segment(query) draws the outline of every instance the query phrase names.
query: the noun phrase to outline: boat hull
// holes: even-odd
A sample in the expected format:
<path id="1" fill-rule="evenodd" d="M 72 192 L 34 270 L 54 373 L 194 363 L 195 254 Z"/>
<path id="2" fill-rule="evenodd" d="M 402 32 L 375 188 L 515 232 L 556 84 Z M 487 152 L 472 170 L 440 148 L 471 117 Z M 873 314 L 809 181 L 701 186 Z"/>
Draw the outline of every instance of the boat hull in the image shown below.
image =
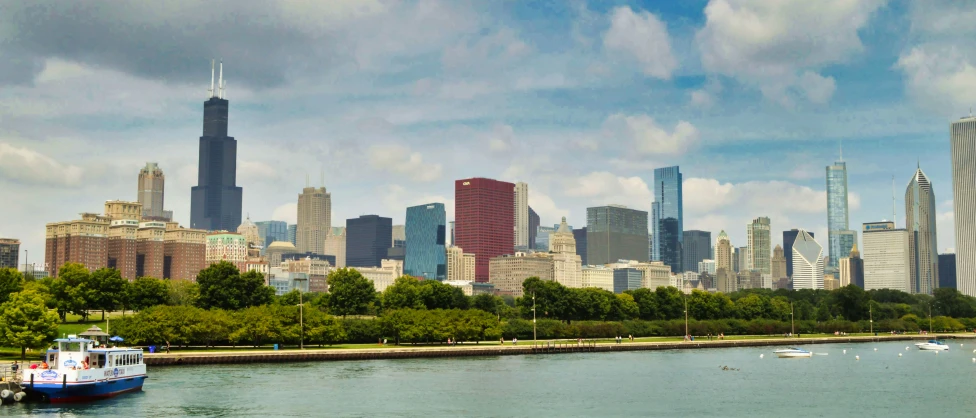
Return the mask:
<path id="1" fill-rule="evenodd" d="M 30 398 L 53 403 L 84 402 L 109 398 L 125 393 L 141 391 L 146 375 L 102 381 L 78 383 L 43 383 L 25 384 L 24 390 Z"/>
<path id="2" fill-rule="evenodd" d="M 812 353 L 806 352 L 808 353 L 798 352 L 776 352 L 777 357 L 782 358 L 808 358 L 812 357 Z"/>
<path id="3" fill-rule="evenodd" d="M 929 344 L 925 344 L 917 345 L 920 350 L 929 351 L 949 351 L 949 345 L 933 344 Z"/>

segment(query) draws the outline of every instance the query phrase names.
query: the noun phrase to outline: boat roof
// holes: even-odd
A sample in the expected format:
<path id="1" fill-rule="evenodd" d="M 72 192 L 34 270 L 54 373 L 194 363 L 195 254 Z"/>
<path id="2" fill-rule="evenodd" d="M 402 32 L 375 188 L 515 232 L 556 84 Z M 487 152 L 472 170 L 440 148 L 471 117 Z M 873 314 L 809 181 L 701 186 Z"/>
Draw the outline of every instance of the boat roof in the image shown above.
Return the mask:
<path id="1" fill-rule="evenodd" d="M 81 343 L 87 343 L 92 341 L 92 340 L 81 338 L 74 338 L 68 337 L 70 338 L 61 338 L 53 340 L 56 342 Z"/>

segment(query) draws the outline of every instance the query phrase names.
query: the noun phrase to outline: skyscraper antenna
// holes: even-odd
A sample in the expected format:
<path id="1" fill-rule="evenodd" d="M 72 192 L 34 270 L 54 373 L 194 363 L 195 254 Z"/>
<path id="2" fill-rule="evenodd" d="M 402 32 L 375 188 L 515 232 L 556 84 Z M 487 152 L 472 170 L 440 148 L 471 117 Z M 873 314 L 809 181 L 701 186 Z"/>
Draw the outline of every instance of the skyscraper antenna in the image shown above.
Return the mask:
<path id="1" fill-rule="evenodd" d="M 215 67 L 214 69 L 215 64 L 213 59 L 212 58 L 211 79 L 211 83 L 209 91 L 208 91 L 210 95 L 209 98 L 213 98 L 215 93 L 214 88 L 214 73 Z"/>
<path id="2" fill-rule="evenodd" d="M 218 98 L 223 98 L 223 87 L 222 66 L 222 60 L 220 63 L 219 73 L 218 88 Z"/>

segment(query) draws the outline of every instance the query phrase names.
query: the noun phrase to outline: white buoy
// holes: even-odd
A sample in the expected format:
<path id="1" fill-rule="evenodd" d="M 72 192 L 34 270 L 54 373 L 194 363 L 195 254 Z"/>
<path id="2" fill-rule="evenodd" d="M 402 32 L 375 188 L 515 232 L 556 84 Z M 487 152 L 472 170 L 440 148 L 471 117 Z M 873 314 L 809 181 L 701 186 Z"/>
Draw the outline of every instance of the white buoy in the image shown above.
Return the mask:
<path id="1" fill-rule="evenodd" d="M 859 360 L 859 356 L 856 355 L 855 358 L 857 360 Z"/>
<path id="2" fill-rule="evenodd" d="M 843 354 L 846 354 L 846 350 L 847 349 L 843 350 Z"/>
<path id="3" fill-rule="evenodd" d="M 760 356 L 761 360 L 764 356 L 764 354 L 760 354 L 759 358 Z"/>
<path id="4" fill-rule="evenodd" d="M 902 357 L 902 353 L 898 353 L 898 356 L 901 357 Z"/>
<path id="5" fill-rule="evenodd" d="M 905 349 L 907 352 L 909 350 L 909 346 L 906 346 Z"/>
<path id="6" fill-rule="evenodd" d="M 972 361 L 974 363 L 976 363 L 976 358 L 973 358 Z"/>
<path id="7" fill-rule="evenodd" d="M 874 351 L 878 351 L 878 349 L 876 348 L 874 348 Z"/>
<path id="8" fill-rule="evenodd" d="M 935 351 L 935 354 L 937 355 L 940 353 L 937 351 Z"/>

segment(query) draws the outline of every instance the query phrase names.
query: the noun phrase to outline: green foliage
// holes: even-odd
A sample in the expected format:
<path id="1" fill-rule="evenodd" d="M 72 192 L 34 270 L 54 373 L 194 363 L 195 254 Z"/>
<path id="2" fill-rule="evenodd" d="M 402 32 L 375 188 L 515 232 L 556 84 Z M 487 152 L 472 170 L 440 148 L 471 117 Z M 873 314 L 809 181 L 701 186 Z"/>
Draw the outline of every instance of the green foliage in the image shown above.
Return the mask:
<path id="1" fill-rule="evenodd" d="M 127 301 L 127 292 L 129 285 L 128 281 L 123 278 L 119 270 L 112 268 L 100 268 L 90 274 L 88 281 L 84 287 L 84 298 L 88 305 L 88 309 L 97 309 L 102 311 L 102 319 L 104 320 L 106 310 L 114 310 L 125 305 Z"/>
<path id="2" fill-rule="evenodd" d="M 151 277 L 139 277 L 127 287 L 127 293 L 128 307 L 134 310 L 141 310 L 150 307 L 160 305 L 166 305 L 169 301 L 169 288 L 166 281 Z"/>
<path id="3" fill-rule="evenodd" d="M 167 292 L 168 304 L 174 306 L 196 306 L 200 293 L 200 289 L 198 284 L 187 280 L 169 280 L 167 283 Z"/>
<path id="4" fill-rule="evenodd" d="M 830 293 L 830 297 L 839 314 L 845 319 L 853 321 L 857 321 L 869 318 L 869 304 L 870 296 L 861 288 L 853 284 L 840 288 Z"/>
<path id="5" fill-rule="evenodd" d="M 201 271 L 197 276 L 197 283 L 199 287 L 199 297 L 197 301 L 197 306 L 207 309 L 212 308 L 231 310 L 237 310 L 264 305 L 270 303 L 274 296 L 274 290 L 265 284 L 262 273 L 254 271 L 249 271 L 242 274 L 232 263 L 221 261 Z"/>
<path id="6" fill-rule="evenodd" d="M 396 279 L 393 285 L 386 288 L 382 293 L 383 306 L 387 309 L 403 309 L 407 308 L 414 309 L 425 309 L 426 307 L 420 293 L 420 287 L 418 279 L 408 276 L 403 276 Z"/>
<path id="7" fill-rule="evenodd" d="M 330 313 L 340 316 L 366 314 L 370 304 L 376 300 L 376 293 L 372 282 L 364 277 L 357 271 L 351 268 L 333 269 L 329 274 L 327 278 L 330 296 L 328 304 Z"/>
<path id="8" fill-rule="evenodd" d="M 6 302 L 12 293 L 20 292 L 24 286 L 24 278 L 20 272 L 13 268 L 0 268 L 0 304 Z"/>
<path id="9" fill-rule="evenodd" d="M 87 318 L 87 310 L 88 302 L 85 298 L 85 288 L 90 276 L 89 270 L 80 263 L 66 263 L 59 269 L 58 278 L 45 278 L 42 283 L 49 289 L 51 296 L 49 300 L 52 308 L 56 309 L 58 316 L 62 322 L 66 320 L 67 313 L 77 314 Z"/>
<path id="10" fill-rule="evenodd" d="M 56 314 L 49 311 L 45 305 L 44 297 L 40 294 L 31 290 L 10 294 L 8 300 L 0 306 L 0 339 L 5 345 L 21 348 L 21 359 L 25 358 L 26 348 L 39 348 L 52 340 L 57 336 L 58 328 L 58 318 Z"/>

